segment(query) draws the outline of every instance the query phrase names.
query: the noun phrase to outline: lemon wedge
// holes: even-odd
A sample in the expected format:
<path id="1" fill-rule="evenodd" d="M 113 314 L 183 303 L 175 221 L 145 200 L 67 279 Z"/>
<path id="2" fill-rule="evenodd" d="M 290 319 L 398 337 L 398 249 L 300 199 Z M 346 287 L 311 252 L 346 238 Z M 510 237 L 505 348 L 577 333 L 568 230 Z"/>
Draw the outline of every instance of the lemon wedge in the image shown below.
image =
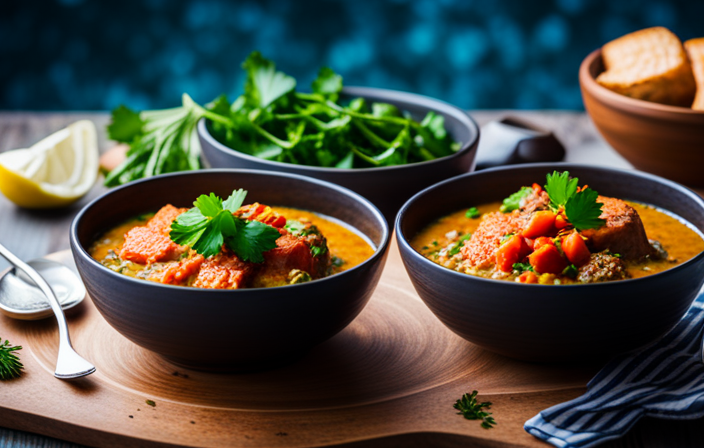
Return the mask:
<path id="1" fill-rule="evenodd" d="M 98 162 L 99 158 L 97 136 L 95 125 L 90 120 L 81 120 L 49 136 L 27 149 L 12 150 L 0 154 L 0 191 L 11 201 L 23 208 L 53 208 L 66 206 L 76 201 L 85 195 L 95 183 L 99 171 Z"/>

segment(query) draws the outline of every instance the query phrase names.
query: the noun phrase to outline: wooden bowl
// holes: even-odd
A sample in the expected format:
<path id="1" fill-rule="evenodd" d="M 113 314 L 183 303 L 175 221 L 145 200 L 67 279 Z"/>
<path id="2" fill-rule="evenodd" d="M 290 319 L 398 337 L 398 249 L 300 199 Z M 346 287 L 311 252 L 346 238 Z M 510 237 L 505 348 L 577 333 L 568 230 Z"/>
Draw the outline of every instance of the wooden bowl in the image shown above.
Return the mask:
<path id="1" fill-rule="evenodd" d="M 472 168 L 479 139 L 479 127 L 466 112 L 447 103 L 420 95 L 383 89 L 356 87 L 348 87 L 343 90 L 343 95 L 349 97 L 363 97 L 369 101 L 390 103 L 409 113 L 417 120 L 421 120 L 429 111 L 433 111 L 445 117 L 446 128 L 451 136 L 462 145 L 460 150 L 452 155 L 430 161 L 397 166 L 354 169 L 339 169 L 290 164 L 265 160 L 240 152 L 225 145 L 214 138 L 210 133 L 205 119 L 198 124 L 198 132 L 204 158 L 209 165 L 216 168 L 241 168 L 285 172 L 307 176 L 335 183 L 355 191 L 373 202 L 392 223 L 400 206 L 415 193 L 439 181 L 467 172 Z"/>
<path id="2" fill-rule="evenodd" d="M 349 324 L 365 306 L 378 282 L 386 257 L 390 232 L 384 217 L 369 201 L 350 191 L 330 183 L 289 174 L 238 170 L 207 170 L 172 174 L 141 180 L 114 189 L 93 201 L 80 211 L 71 226 L 70 241 L 76 265 L 91 298 L 106 321 L 126 338 L 179 364 L 198 369 L 250 370 L 264 368 L 294 359 L 337 333 Z M 326 215 L 355 228 L 376 246 L 376 252 L 360 265 L 336 275 L 306 283 L 273 288 L 230 290 L 211 290 L 168 285 L 132 278 L 107 269 L 91 257 L 87 250 L 97 237 L 117 224 L 142 213 L 155 211 L 167 203 L 189 208 L 198 195 L 212 192 L 226 198 L 236 187 L 248 190 L 247 201 L 298 208 Z"/>
<path id="3" fill-rule="evenodd" d="M 611 91 L 598 84 L 595 79 L 604 69 L 600 48 L 585 58 L 580 67 L 579 78 L 584 105 L 598 130 L 609 144 L 638 169 L 653 173 L 692 186 L 704 187 L 704 112 L 682 107 L 670 106 L 631 98 Z"/>
<path id="4" fill-rule="evenodd" d="M 567 171 L 602 194 L 650 204 L 672 211 L 704 233 L 704 200 L 693 192 L 673 182 L 646 173 L 570 164 L 533 164 L 486 170 L 450 179 L 418 193 L 403 206 L 396 221 L 396 234 L 403 262 L 419 295 L 434 314 L 450 329 L 465 339 L 494 352 L 522 360 L 548 362 L 602 358 L 639 347 L 661 337 L 682 318 L 704 283 L 704 252 L 678 266 L 664 272 L 641 278 L 593 284 L 557 285 L 524 284 L 471 276 L 441 266 L 425 258 L 410 246 L 409 240 L 434 220 L 468 206 L 500 200 L 524 185 L 530 185 L 554 170 Z"/>

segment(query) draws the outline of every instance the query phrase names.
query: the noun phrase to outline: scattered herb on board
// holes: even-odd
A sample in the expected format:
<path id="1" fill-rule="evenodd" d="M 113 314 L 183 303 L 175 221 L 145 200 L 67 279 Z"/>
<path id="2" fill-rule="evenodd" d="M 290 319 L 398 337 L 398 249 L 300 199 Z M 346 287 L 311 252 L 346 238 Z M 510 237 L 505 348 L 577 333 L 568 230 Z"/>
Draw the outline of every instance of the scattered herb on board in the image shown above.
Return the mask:
<path id="1" fill-rule="evenodd" d="M 471 207 L 466 211 L 465 216 L 466 217 L 470 219 L 476 219 L 478 218 L 482 215 L 476 207 Z"/>
<path id="2" fill-rule="evenodd" d="M 490 429 L 496 424 L 495 419 L 491 417 L 492 413 L 484 411 L 483 409 L 489 409 L 492 403 L 490 402 L 478 402 L 476 398 L 479 393 L 475 390 L 470 394 L 465 393 L 462 398 L 457 400 L 453 407 L 459 411 L 457 414 L 462 415 L 467 419 L 474 420 L 482 420 L 481 426 L 486 429 Z"/>
<path id="3" fill-rule="evenodd" d="M 446 131 L 443 116 L 430 111 L 420 122 L 391 104 L 370 102 L 362 98 L 340 101 L 343 79 L 327 66 L 321 69 L 312 84 L 310 94 L 296 91 L 297 80 L 276 69 L 275 64 L 255 51 L 241 65 L 246 74 L 243 94 L 230 103 L 223 94 L 204 107 L 199 105 L 184 92 L 181 107 L 169 109 L 137 112 L 121 106 L 112 111 L 112 121 L 107 128 L 110 139 L 129 144 L 126 160 L 107 175 L 106 186 L 120 185 L 136 179 L 170 172 L 200 169 L 200 146 L 196 129 L 197 122 L 204 117 L 208 119 L 209 130 L 216 139 L 235 150 L 263 159 L 294 164 L 346 169 L 396 165 L 432 160 L 455 153 L 461 147 Z"/>
<path id="4" fill-rule="evenodd" d="M 559 173 L 555 170 L 552 174 L 548 174 L 545 189 L 550 198 L 550 207 L 554 212 L 559 213 L 563 211 L 568 221 L 578 230 L 583 230 L 601 227 L 606 221 L 600 218 L 601 213 L 602 203 L 597 202 L 598 193 L 588 187 L 578 188 L 578 178 L 570 178 L 567 171 Z"/>
<path id="5" fill-rule="evenodd" d="M 188 246 L 205 257 L 219 254 L 224 244 L 229 248 L 242 260 L 260 263 L 264 261 L 263 252 L 276 248 L 276 241 L 281 235 L 276 228 L 255 220 L 250 221 L 233 215 L 241 206 L 248 191 L 240 189 L 233 191 L 231 196 L 224 201 L 213 193 L 209 195 L 201 195 L 194 203 L 194 207 L 179 216 L 171 225 L 170 239 L 176 243 Z"/>
<path id="6" fill-rule="evenodd" d="M 152 406 L 150 407 L 155 407 L 156 405 L 155 401 L 149 399 L 145 401 L 147 405 Z"/>
<path id="7" fill-rule="evenodd" d="M 23 369 L 23 365 L 20 361 L 16 352 L 23 348 L 20 346 L 11 346 L 8 340 L 5 340 L 5 342 L 0 344 L 0 380 L 7 380 L 19 377 L 21 374 Z"/>

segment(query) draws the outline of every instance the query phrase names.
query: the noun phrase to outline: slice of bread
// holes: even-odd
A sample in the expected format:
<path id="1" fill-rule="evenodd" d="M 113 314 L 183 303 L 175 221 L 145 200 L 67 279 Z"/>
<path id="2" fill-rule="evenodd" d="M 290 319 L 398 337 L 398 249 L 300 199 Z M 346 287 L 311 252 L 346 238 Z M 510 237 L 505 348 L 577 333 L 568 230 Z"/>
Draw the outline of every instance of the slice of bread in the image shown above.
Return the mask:
<path id="1" fill-rule="evenodd" d="M 698 110 L 704 110 L 704 38 L 698 38 L 686 41 L 684 45 L 690 60 L 693 70 L 695 80 L 697 85 L 695 98 L 691 108 Z"/>
<path id="2" fill-rule="evenodd" d="M 602 46 L 602 57 L 606 70 L 597 77 L 596 81 L 603 86 L 618 93 L 635 98 L 665 104 L 690 107 L 694 98 L 696 87 L 691 67 L 683 47 L 678 37 L 664 27 L 654 27 L 627 34 Z"/>

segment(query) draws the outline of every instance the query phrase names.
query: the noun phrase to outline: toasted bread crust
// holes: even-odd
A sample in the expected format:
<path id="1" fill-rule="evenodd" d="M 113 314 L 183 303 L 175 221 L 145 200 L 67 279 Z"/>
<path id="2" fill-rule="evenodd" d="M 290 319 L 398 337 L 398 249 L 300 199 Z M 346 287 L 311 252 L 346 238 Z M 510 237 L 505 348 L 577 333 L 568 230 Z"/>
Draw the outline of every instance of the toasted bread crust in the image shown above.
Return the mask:
<path id="1" fill-rule="evenodd" d="M 628 34 L 606 44 L 602 48 L 602 56 L 606 70 L 597 77 L 596 81 L 603 86 L 618 93 L 631 97 L 664 104 L 690 107 L 694 98 L 696 87 L 691 66 L 680 40 L 672 32 L 662 27 L 654 27 Z"/>
<path id="2" fill-rule="evenodd" d="M 684 46 L 688 55 L 693 71 L 694 77 L 696 84 L 696 95 L 691 109 L 704 110 L 704 38 L 698 38 L 689 40 L 684 43 Z"/>

